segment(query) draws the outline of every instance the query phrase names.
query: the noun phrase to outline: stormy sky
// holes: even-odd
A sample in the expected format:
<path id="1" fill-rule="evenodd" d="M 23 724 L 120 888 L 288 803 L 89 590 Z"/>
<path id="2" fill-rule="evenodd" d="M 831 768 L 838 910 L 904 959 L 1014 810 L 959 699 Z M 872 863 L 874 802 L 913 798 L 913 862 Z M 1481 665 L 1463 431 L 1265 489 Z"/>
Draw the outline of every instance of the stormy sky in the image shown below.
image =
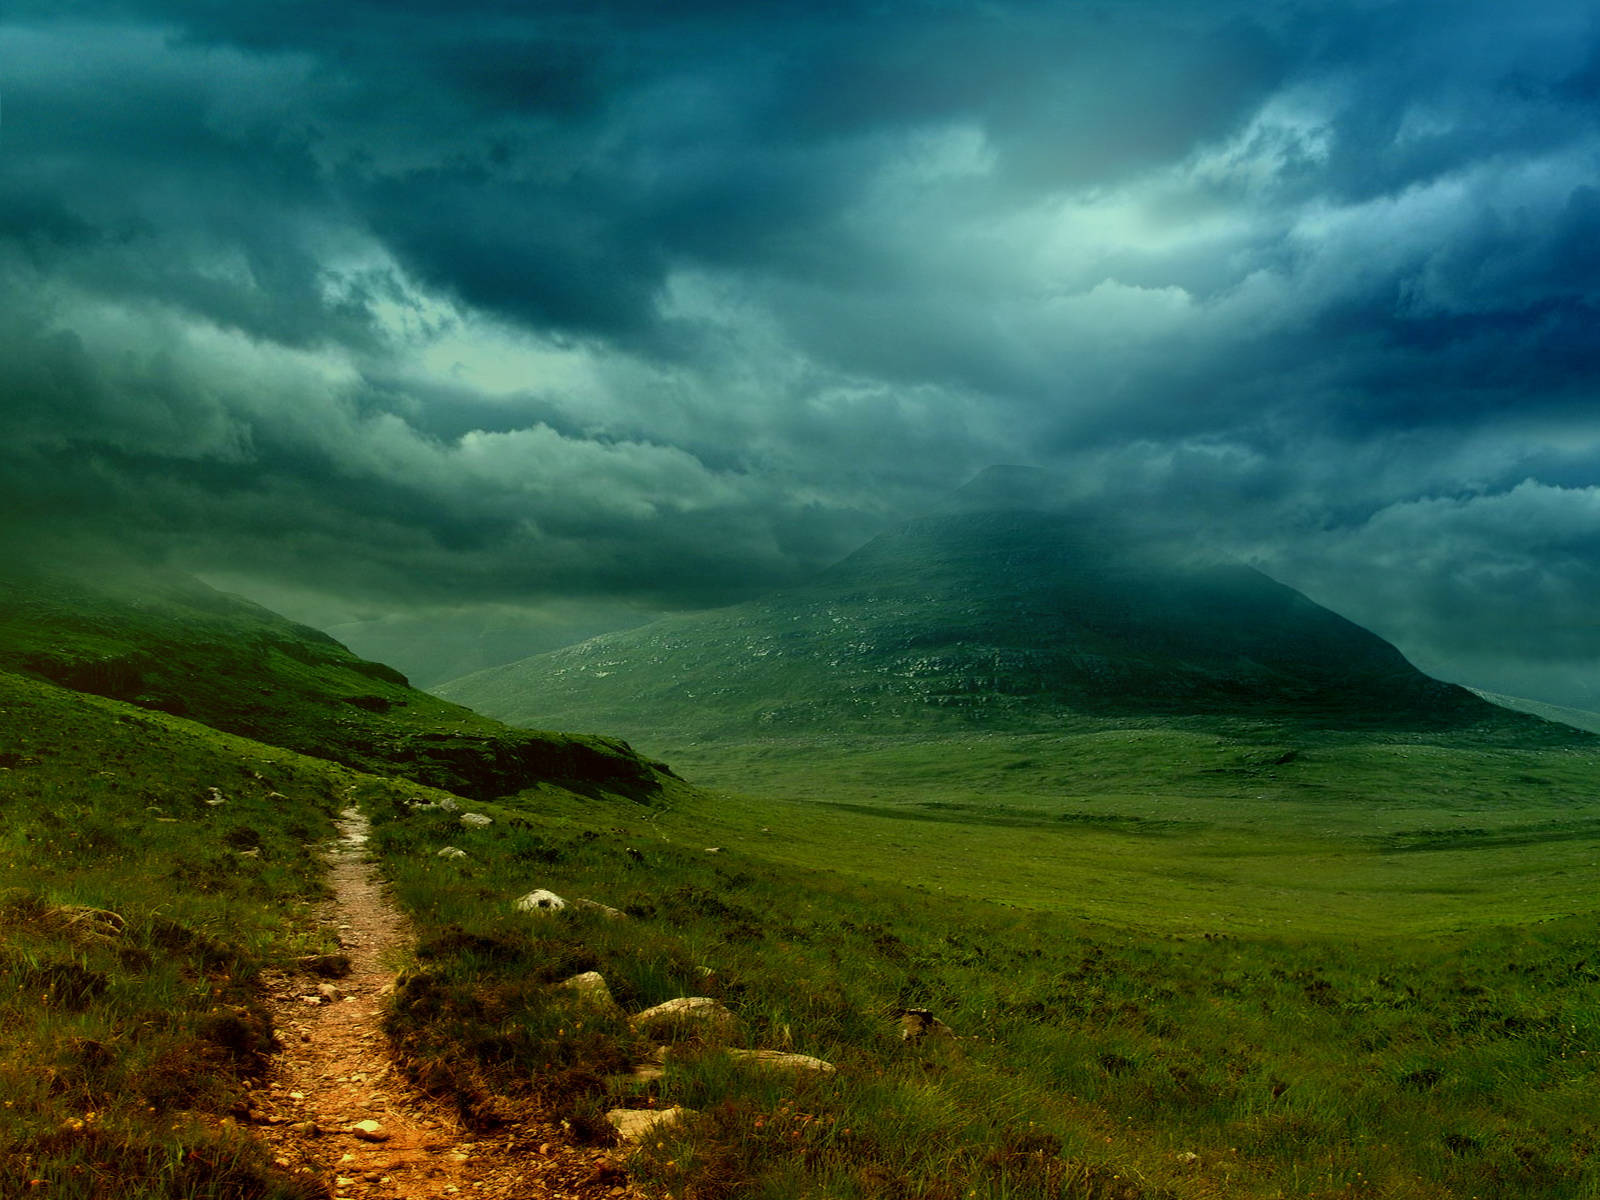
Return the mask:
<path id="1" fill-rule="evenodd" d="M 999 462 L 1054 471 L 1074 497 L 1245 559 L 1391 639 L 1424 669 L 1458 682 L 1573 704 L 1600 703 L 1600 22 L 1591 3 L 941 2 L 767 4 L 436 1 L 9 0 L 0 16 L 0 502 L 14 546 L 100 538 L 168 560 L 322 625 L 461 639 L 491 627 L 537 642 L 791 583 Z"/>

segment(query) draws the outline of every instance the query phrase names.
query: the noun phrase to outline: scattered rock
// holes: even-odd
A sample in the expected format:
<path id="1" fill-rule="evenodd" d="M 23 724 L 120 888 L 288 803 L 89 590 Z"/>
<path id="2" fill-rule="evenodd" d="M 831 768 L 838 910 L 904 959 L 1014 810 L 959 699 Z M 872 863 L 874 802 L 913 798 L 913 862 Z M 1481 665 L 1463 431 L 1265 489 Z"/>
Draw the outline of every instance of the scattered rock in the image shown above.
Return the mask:
<path id="1" fill-rule="evenodd" d="M 545 889 L 535 889 L 514 901 L 514 907 L 517 912 L 556 911 L 563 909 L 567 906 L 567 902 L 557 894 Z"/>
<path id="2" fill-rule="evenodd" d="M 1200 1163 L 1200 1157 L 1197 1153 L 1190 1151 L 1185 1151 L 1176 1155 L 1176 1161 L 1185 1165 L 1193 1165 Z"/>
<path id="3" fill-rule="evenodd" d="M 344 994 L 340 988 L 332 983 L 324 983 L 318 986 L 318 995 L 323 1002 L 330 1003 L 343 999 Z"/>
<path id="4" fill-rule="evenodd" d="M 459 821 L 464 826 L 472 828 L 481 828 L 493 824 L 493 819 L 485 814 L 470 812 L 461 814 Z"/>
<path id="5" fill-rule="evenodd" d="M 706 847 L 703 852 L 710 854 L 722 853 L 722 847 L 718 846 L 714 846 L 712 847 Z"/>
<path id="6" fill-rule="evenodd" d="M 609 1014 L 621 1011 L 601 974 L 595 971 L 588 971 L 562 981 L 558 986 L 574 991 L 582 1002 L 598 1011 Z"/>
<path id="7" fill-rule="evenodd" d="M 413 797 L 407 801 L 407 807 L 416 812 L 439 811 L 451 813 L 459 811 L 461 805 L 453 799 L 446 797 L 434 802 L 424 802 L 419 798 Z"/>
<path id="8" fill-rule="evenodd" d="M 369 1119 L 355 1123 L 349 1131 L 360 1140 L 376 1143 L 386 1142 L 389 1138 L 389 1132 L 377 1121 Z"/>
<path id="9" fill-rule="evenodd" d="M 326 978 L 342 978 L 350 974 L 351 964 L 349 956 L 344 954 L 320 954 L 299 957 L 296 961 L 296 965 L 302 972 Z"/>
<path id="10" fill-rule="evenodd" d="M 638 1142 L 648 1135 L 671 1127 L 696 1114 L 695 1110 L 674 1106 L 669 1108 L 658 1110 L 613 1109 L 608 1112 L 606 1118 L 623 1141 Z"/>
<path id="11" fill-rule="evenodd" d="M 228 803 L 226 798 L 217 787 L 211 787 L 207 789 L 208 795 L 204 802 L 208 806 L 220 806 Z"/>
<path id="12" fill-rule="evenodd" d="M 437 857 L 448 859 L 457 859 L 467 857 L 466 852 L 452 845 L 448 845 L 437 851 Z"/>
<path id="13" fill-rule="evenodd" d="M 631 1020 L 632 1026 L 647 1035 L 670 1040 L 674 1036 L 698 1036 L 704 1038 L 727 1038 L 738 1030 L 738 1020 L 720 1001 L 707 997 L 682 997 L 667 1001 L 635 1015 Z"/>
<path id="14" fill-rule="evenodd" d="M 900 1022 L 902 1040 L 912 1041 L 927 1037 L 954 1037 L 954 1031 L 926 1009 L 899 1009 L 894 1012 Z"/>
<path id="15" fill-rule="evenodd" d="M 307 1120 L 292 1124 L 288 1127 L 291 1132 L 304 1137 L 319 1137 L 323 1131 L 315 1121 Z"/>
<path id="16" fill-rule="evenodd" d="M 584 898 L 577 898 L 572 903 L 574 907 L 598 911 L 610 918 L 624 920 L 628 919 L 626 913 L 616 908 L 599 902 Z"/>
<path id="17" fill-rule="evenodd" d="M 771 1050 L 749 1050 L 731 1049 L 726 1052 L 735 1061 L 758 1067 L 776 1070 L 810 1071 L 825 1074 L 835 1073 L 838 1069 L 827 1061 L 808 1055 Z"/>

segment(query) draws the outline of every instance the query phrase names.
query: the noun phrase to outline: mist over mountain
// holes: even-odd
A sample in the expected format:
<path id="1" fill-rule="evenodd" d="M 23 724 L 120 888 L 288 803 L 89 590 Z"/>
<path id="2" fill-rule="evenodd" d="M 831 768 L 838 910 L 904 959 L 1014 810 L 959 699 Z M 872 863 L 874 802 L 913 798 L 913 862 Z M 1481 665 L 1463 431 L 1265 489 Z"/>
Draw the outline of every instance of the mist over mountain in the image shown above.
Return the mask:
<path id="1" fill-rule="evenodd" d="M 1500 711 L 1466 690 L 1419 673 L 1391 644 L 1252 568 L 1134 534 L 1131 524 L 1061 505 L 1041 510 L 1050 481 L 1033 472 L 988 472 L 940 511 L 877 537 L 805 585 L 731 608 L 670 618 L 464 677 L 437 691 L 511 722 L 613 730 L 632 738 L 743 736 L 766 733 L 948 728 L 1043 729 L 1077 718 L 1173 718 L 1215 716 L 1297 720 L 1338 727 L 1456 728 L 1499 718 Z"/>

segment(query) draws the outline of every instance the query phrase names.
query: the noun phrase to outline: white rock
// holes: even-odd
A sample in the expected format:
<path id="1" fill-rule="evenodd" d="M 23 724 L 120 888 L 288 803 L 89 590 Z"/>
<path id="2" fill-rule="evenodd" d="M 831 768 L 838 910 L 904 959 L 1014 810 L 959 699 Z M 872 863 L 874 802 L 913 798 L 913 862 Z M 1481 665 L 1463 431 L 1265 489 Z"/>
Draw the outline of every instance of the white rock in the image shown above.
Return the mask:
<path id="1" fill-rule="evenodd" d="M 827 1061 L 808 1055 L 771 1050 L 749 1050 L 731 1049 L 726 1052 L 735 1061 L 758 1067 L 777 1070 L 811 1071 L 824 1074 L 836 1073 L 837 1068 Z"/>
<path id="2" fill-rule="evenodd" d="M 471 812 L 461 814 L 459 820 L 462 825 L 473 828 L 485 827 L 493 823 L 493 819 L 487 815 Z"/>
<path id="3" fill-rule="evenodd" d="M 620 1012 L 620 1008 L 609 991 L 608 986 L 600 972 L 590 971 L 579 974 L 561 982 L 558 986 L 574 991 L 582 1002 L 599 1011 L 606 1013 Z"/>
<path id="4" fill-rule="evenodd" d="M 519 912 L 546 912 L 562 910 L 567 906 L 567 902 L 557 894 L 545 889 L 535 889 L 514 901 L 514 909 Z"/>
<path id="5" fill-rule="evenodd" d="M 457 859 L 467 857 L 466 852 L 452 845 L 448 845 L 437 851 L 437 857 L 448 859 Z"/>
<path id="6" fill-rule="evenodd" d="M 738 1018 L 717 1000 L 707 997 L 681 997 L 663 1003 L 635 1015 L 631 1020 L 633 1027 L 651 1035 L 660 1037 L 675 1034 L 727 1037 L 737 1031 Z"/>
<path id="7" fill-rule="evenodd" d="M 607 1119 L 622 1140 L 632 1142 L 640 1141 L 647 1135 L 669 1128 L 696 1114 L 695 1110 L 674 1106 L 666 1109 L 648 1110 L 615 1109 L 607 1112 Z"/>

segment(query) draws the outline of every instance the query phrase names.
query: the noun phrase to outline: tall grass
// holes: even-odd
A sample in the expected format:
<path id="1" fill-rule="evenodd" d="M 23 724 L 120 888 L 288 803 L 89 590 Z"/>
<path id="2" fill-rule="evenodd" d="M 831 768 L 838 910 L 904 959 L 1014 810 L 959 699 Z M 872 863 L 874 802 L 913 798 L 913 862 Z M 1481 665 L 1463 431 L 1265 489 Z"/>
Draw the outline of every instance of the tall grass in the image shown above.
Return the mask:
<path id="1" fill-rule="evenodd" d="M 70 1197 L 289 1198 L 311 1194 L 309 1181 L 280 1172 L 233 1118 L 243 1112 L 246 1087 L 276 1043 L 257 991 L 260 970 L 320 944 L 306 914 L 323 887 L 312 847 L 330 835 L 333 798 L 344 781 L 327 766 L 177 720 L 0 674 L 0 1027 L 0 1195 Z"/>

